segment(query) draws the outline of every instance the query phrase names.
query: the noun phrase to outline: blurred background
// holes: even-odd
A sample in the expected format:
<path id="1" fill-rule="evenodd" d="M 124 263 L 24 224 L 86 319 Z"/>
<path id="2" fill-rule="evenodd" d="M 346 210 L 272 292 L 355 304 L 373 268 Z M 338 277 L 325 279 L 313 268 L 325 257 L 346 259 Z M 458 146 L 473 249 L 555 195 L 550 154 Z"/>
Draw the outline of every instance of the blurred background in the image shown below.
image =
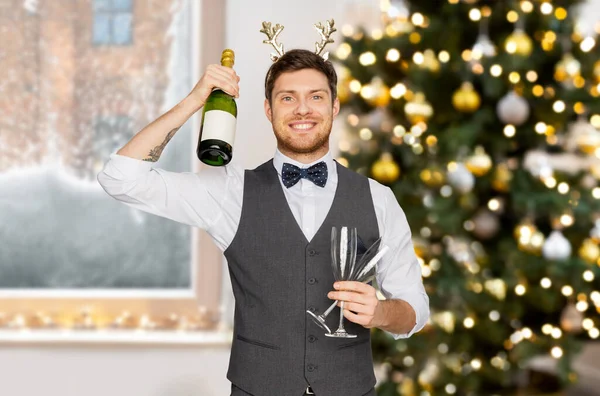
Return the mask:
<path id="1" fill-rule="evenodd" d="M 379 395 L 600 395 L 600 185 L 600 47 L 600 1 L 534 0 L 352 0 L 291 2 L 259 0 L 74 0 L 55 2 L 36 0 L 0 0 L 0 359 L 2 395 L 229 395 L 226 375 L 233 304 L 225 262 L 203 234 L 179 224 L 131 210 L 108 197 L 94 179 L 108 158 L 138 131 L 188 94 L 208 63 L 217 63 L 223 47 L 234 49 L 241 90 L 234 162 L 251 169 L 272 156 L 276 143 L 263 110 L 263 82 L 273 49 L 262 43 L 262 21 L 286 26 L 278 40 L 289 48 L 313 48 L 320 37 L 313 25 L 334 18 L 336 30 L 329 54 L 339 73 L 338 94 L 343 108 L 334 125 L 331 148 L 339 162 L 392 188 L 408 218 L 431 304 L 432 318 L 424 330 L 410 339 L 395 341 L 382 331 L 372 331 Z M 174 171 L 200 170 L 193 151 L 198 137 L 198 117 L 191 118 L 169 144 L 157 166 Z"/>

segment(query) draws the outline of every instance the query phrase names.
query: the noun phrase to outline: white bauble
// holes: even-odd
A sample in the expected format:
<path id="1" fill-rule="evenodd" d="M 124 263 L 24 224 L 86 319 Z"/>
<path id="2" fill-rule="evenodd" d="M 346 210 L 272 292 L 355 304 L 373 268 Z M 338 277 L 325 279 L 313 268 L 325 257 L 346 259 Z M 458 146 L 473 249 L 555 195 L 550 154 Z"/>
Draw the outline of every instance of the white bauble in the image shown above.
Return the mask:
<path id="1" fill-rule="evenodd" d="M 570 257 L 572 249 L 570 242 L 565 238 L 561 231 L 555 230 L 550 233 L 542 248 L 542 253 L 544 258 L 551 260 L 564 260 Z"/>
<path id="2" fill-rule="evenodd" d="M 503 123 L 517 126 L 523 124 L 529 116 L 530 111 L 528 102 L 514 91 L 511 91 L 498 102 L 497 109 L 497 114 L 499 118 Z"/>
<path id="3" fill-rule="evenodd" d="M 472 219 L 474 223 L 474 227 L 473 232 L 478 238 L 483 239 L 487 239 L 491 238 L 496 235 L 499 229 L 499 222 L 498 217 L 491 212 L 485 209 L 478 212 Z"/>
<path id="4" fill-rule="evenodd" d="M 479 58 L 484 57 L 491 57 L 496 55 L 496 49 L 493 43 L 490 38 L 487 34 L 480 34 L 477 39 L 477 40 L 472 49 L 472 53 L 475 57 Z"/>
<path id="5" fill-rule="evenodd" d="M 475 182 L 475 178 L 473 174 L 468 170 L 464 164 L 459 163 L 454 167 L 448 171 L 447 178 L 450 184 L 461 193 L 465 193 L 470 191 L 473 189 Z"/>

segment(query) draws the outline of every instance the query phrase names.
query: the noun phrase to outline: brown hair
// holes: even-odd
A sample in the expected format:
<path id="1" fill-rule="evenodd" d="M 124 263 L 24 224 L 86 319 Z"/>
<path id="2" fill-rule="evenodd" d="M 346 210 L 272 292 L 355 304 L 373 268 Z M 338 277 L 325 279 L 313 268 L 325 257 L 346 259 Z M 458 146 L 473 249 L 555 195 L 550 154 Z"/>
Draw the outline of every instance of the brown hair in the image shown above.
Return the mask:
<path id="1" fill-rule="evenodd" d="M 286 52 L 276 61 L 270 67 L 266 75 L 265 82 L 265 96 L 271 104 L 272 93 L 275 82 L 282 73 L 297 71 L 305 69 L 314 69 L 324 74 L 327 78 L 332 97 L 332 103 L 337 95 L 337 75 L 331 62 L 324 60 L 322 56 L 310 51 L 302 49 L 294 49 Z"/>

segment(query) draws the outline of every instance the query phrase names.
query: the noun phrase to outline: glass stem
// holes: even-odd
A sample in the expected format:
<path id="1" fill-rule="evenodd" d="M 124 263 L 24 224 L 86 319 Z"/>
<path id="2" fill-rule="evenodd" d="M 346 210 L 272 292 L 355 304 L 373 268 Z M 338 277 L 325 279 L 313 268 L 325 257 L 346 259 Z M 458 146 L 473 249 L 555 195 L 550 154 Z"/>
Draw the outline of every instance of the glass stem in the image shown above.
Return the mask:
<path id="1" fill-rule="evenodd" d="M 335 307 L 337 305 L 338 301 L 337 300 L 333 302 L 333 303 L 322 315 L 323 318 L 327 317 Z"/>
<path id="2" fill-rule="evenodd" d="M 344 314 L 343 316 L 344 306 L 345 302 L 343 301 L 341 302 L 340 311 L 339 327 L 338 331 L 344 331 L 344 324 L 343 326 Z"/>

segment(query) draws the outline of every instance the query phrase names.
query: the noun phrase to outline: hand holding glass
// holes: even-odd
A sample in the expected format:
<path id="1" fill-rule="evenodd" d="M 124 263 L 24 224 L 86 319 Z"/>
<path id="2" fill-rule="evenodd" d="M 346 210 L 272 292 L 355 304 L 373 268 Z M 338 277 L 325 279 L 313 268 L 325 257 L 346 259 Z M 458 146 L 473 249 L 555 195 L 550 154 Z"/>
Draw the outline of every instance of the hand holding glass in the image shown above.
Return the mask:
<path id="1" fill-rule="evenodd" d="M 331 237 L 331 261 L 334 277 L 336 281 L 356 281 L 366 283 L 372 280 L 376 274 L 376 265 L 381 258 L 387 251 L 388 247 L 384 245 L 379 250 L 381 243 L 381 238 L 377 239 L 361 257 L 356 263 L 357 249 L 357 232 L 356 228 L 342 227 L 339 233 L 336 227 L 333 227 Z M 345 331 L 343 324 L 343 318 L 344 302 L 341 301 L 339 327 L 333 334 L 325 322 L 326 318 L 335 307 L 338 301 L 335 301 L 323 314 L 317 315 L 312 312 L 307 311 L 315 323 L 325 330 L 328 337 L 347 338 L 355 338 L 357 335 L 350 334 Z"/>

